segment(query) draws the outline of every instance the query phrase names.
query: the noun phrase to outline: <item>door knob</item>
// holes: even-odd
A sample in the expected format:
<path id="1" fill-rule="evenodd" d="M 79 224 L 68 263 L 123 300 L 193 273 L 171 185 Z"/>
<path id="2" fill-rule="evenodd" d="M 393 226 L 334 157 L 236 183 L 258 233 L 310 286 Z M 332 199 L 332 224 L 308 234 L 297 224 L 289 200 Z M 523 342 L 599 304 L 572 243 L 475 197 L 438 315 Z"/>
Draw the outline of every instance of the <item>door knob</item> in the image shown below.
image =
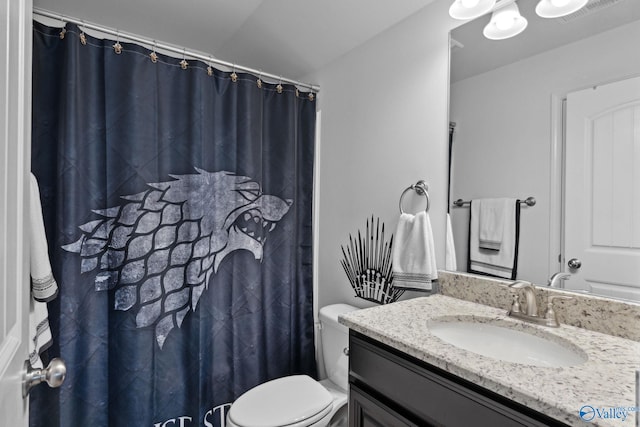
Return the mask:
<path id="1" fill-rule="evenodd" d="M 568 267 L 571 269 L 579 269 L 581 266 L 581 262 L 580 260 L 576 258 L 573 258 L 568 261 Z"/>
<path id="2" fill-rule="evenodd" d="M 66 376 L 66 366 L 64 361 L 59 358 L 52 359 L 47 367 L 43 369 L 34 369 L 31 365 L 30 361 L 26 360 L 24 365 L 25 371 L 23 378 L 23 399 L 27 396 L 32 388 L 44 381 L 51 387 L 56 388 L 61 386 Z"/>

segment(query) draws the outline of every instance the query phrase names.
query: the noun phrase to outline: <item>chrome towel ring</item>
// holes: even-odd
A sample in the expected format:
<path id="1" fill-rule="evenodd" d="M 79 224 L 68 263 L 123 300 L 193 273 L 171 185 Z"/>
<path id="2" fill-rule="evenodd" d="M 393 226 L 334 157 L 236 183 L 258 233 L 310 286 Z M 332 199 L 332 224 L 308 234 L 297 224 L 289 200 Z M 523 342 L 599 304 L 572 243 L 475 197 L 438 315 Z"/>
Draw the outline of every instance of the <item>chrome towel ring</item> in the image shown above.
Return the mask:
<path id="1" fill-rule="evenodd" d="M 430 199 L 428 193 L 428 184 L 424 180 L 420 180 L 415 184 L 408 187 L 403 191 L 400 197 L 399 204 L 399 209 L 401 214 L 405 213 L 402 207 L 403 198 L 408 191 L 413 190 L 418 194 L 426 197 L 427 204 L 426 205 L 425 212 L 428 212 L 430 207 Z"/>

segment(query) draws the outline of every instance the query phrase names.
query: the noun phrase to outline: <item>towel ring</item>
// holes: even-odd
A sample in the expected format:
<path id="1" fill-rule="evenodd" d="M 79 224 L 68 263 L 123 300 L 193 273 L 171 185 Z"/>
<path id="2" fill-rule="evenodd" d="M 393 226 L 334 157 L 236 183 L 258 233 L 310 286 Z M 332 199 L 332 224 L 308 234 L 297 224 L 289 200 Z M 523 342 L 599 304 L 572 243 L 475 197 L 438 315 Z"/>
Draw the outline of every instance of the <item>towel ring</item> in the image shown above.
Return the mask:
<path id="1" fill-rule="evenodd" d="M 402 205 L 403 199 L 405 195 L 408 191 L 413 190 L 418 194 L 426 197 L 427 204 L 424 212 L 428 212 L 430 207 L 430 199 L 428 193 L 428 184 L 424 180 L 420 180 L 415 184 L 408 187 L 403 191 L 400 197 L 399 206 L 400 213 L 402 214 L 406 213 L 403 210 Z"/>

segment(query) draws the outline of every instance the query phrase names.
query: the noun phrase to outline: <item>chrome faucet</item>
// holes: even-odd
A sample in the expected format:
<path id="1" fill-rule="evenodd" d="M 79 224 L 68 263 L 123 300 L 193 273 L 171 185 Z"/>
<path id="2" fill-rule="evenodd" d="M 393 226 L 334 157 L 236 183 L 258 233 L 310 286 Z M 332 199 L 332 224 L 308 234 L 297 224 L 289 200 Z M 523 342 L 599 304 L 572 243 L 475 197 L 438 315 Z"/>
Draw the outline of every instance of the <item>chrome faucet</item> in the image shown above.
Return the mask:
<path id="1" fill-rule="evenodd" d="M 557 316 L 553 308 L 553 303 L 555 299 L 570 300 L 574 297 L 559 295 L 550 295 L 547 304 L 547 309 L 542 317 L 538 312 L 537 301 L 536 299 L 535 288 L 532 283 L 524 281 L 516 281 L 508 287 L 523 290 L 525 297 L 524 307 L 521 306 L 519 296 L 517 292 L 515 293 L 511 309 L 506 315 L 533 323 L 553 327 L 559 327 Z M 551 280 L 561 279 L 560 275 L 567 273 L 556 273 Z"/>
<path id="2" fill-rule="evenodd" d="M 526 316 L 537 317 L 538 315 L 538 311 L 536 297 L 535 293 L 535 289 L 532 283 L 520 280 L 513 283 L 508 287 L 519 289 L 523 289 L 525 297 L 525 304 L 524 308 Z M 519 305 L 518 297 L 516 293 L 514 303 L 518 302 L 517 307 Z M 519 310 L 515 311 L 512 306 L 512 312 L 522 312 Z"/>
<path id="3" fill-rule="evenodd" d="M 563 279 L 570 279 L 571 277 L 571 273 L 562 272 L 558 272 L 554 274 L 553 274 L 549 280 L 548 285 L 549 287 L 556 288 L 564 288 L 564 285 L 560 286 L 558 282 Z"/>

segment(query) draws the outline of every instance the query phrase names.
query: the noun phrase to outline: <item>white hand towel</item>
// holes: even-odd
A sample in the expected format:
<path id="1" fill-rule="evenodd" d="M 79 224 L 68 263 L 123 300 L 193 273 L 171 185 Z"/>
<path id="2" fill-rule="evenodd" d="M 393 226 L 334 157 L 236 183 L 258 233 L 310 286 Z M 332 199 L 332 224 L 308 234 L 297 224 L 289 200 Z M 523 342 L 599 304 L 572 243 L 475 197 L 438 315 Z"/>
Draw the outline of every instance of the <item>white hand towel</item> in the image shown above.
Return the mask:
<path id="1" fill-rule="evenodd" d="M 404 213 L 400 216 L 394 237 L 393 250 L 393 286 L 397 288 L 415 290 L 430 291 L 433 287 L 432 282 L 437 279 L 437 271 L 432 230 L 429 215 L 423 211 L 415 215 Z"/>
<path id="2" fill-rule="evenodd" d="M 499 251 L 503 240 L 506 219 L 510 217 L 510 215 L 513 211 L 514 207 L 512 203 L 513 199 L 502 198 L 498 199 L 480 199 L 475 201 L 478 212 L 479 228 L 479 247 L 485 249 Z"/>
<path id="3" fill-rule="evenodd" d="M 30 247 L 31 291 L 32 299 L 30 304 L 29 323 L 29 358 L 32 366 L 36 368 L 44 367 L 39 355 L 52 344 L 52 338 L 48 320 L 47 302 L 55 298 L 58 292 L 58 286 L 53 276 L 49 258 L 38 185 L 35 175 L 31 174 L 30 195 Z"/>
<path id="4" fill-rule="evenodd" d="M 515 279 L 517 272 L 518 246 L 519 234 L 519 221 L 520 205 L 518 199 L 508 199 L 509 212 L 504 219 L 504 226 L 501 243 L 498 251 L 494 250 L 488 250 L 481 247 L 479 243 L 480 229 L 480 213 L 478 200 L 472 200 L 471 207 L 469 234 L 469 257 L 468 271 L 474 273 L 479 273 L 509 279 Z"/>
<path id="5" fill-rule="evenodd" d="M 35 176 L 31 173 L 30 212 L 30 227 L 31 231 L 30 240 L 30 256 L 32 295 L 37 301 L 46 302 L 50 301 L 56 297 L 58 290 L 57 284 L 53 276 L 49 258 L 48 248 L 43 219 L 39 188 Z"/>
<path id="6" fill-rule="evenodd" d="M 447 214 L 446 235 L 446 240 L 445 251 L 446 249 L 445 258 L 445 269 L 451 271 L 457 271 L 457 261 L 456 257 L 454 240 L 450 214 Z"/>

